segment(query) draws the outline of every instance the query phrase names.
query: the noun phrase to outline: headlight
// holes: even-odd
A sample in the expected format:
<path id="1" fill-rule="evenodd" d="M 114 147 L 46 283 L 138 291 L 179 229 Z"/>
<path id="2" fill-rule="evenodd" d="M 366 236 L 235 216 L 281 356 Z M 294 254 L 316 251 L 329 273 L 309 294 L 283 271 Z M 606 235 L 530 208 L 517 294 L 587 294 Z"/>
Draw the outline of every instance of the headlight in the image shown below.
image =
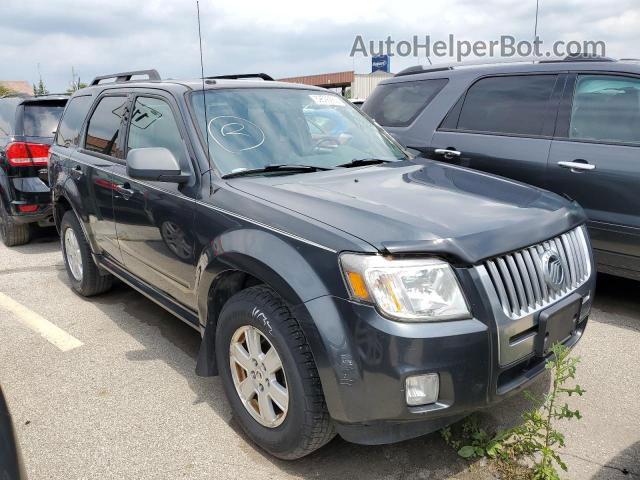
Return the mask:
<path id="1" fill-rule="evenodd" d="M 433 321 L 469 318 L 470 314 L 463 294 L 453 271 L 448 263 L 437 259 L 391 259 L 375 255 L 341 254 L 340 261 L 346 282 L 353 299 L 368 302 L 374 302 L 383 313 L 398 320 L 409 321 Z"/>

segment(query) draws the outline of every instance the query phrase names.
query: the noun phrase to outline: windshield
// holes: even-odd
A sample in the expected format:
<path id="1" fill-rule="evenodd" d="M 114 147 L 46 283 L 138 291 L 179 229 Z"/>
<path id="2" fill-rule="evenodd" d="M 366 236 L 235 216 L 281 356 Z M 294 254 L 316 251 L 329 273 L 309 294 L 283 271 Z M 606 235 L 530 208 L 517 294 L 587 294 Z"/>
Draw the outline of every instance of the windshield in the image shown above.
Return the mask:
<path id="1" fill-rule="evenodd" d="M 23 128 L 25 136 L 48 137 L 53 137 L 58 124 L 59 119 L 65 107 L 65 101 L 59 102 L 35 103 L 29 103 L 25 104 L 24 113 Z"/>
<path id="2" fill-rule="evenodd" d="M 235 89 L 213 90 L 195 92 L 191 97 L 192 105 L 197 117 L 199 129 L 207 134 L 211 158 L 223 175 L 249 169 L 257 169 L 276 164 L 306 165 L 323 168 L 331 168 L 362 159 L 376 159 L 388 161 L 403 160 L 407 158 L 403 151 L 376 126 L 345 100 L 333 93 L 311 90 L 263 88 L 249 89 Z M 205 102 L 207 111 L 205 122 L 204 107 Z"/>

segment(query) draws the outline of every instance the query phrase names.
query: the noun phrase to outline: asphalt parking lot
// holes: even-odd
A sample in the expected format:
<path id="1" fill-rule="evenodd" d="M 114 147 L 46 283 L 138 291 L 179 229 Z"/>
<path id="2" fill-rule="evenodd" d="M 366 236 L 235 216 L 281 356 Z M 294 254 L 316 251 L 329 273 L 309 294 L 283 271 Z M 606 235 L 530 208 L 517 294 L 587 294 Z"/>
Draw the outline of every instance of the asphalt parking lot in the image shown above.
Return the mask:
<path id="1" fill-rule="evenodd" d="M 0 381 L 9 402 L 30 479 L 93 479 L 112 478 L 145 479 L 302 478 L 479 479 L 493 478 L 482 462 L 470 463 L 461 460 L 434 434 L 395 445 L 372 447 L 349 444 L 338 438 L 316 453 L 295 462 L 283 462 L 267 456 L 250 444 L 233 420 L 218 378 L 197 378 L 194 371 L 199 342 L 197 333 L 133 290 L 119 283 L 110 293 L 85 301 L 70 290 L 54 230 L 46 232 L 29 245 L 9 249 L 0 244 Z M 640 283 L 600 275 L 595 307 L 585 336 L 574 352 L 583 359 L 577 375 L 587 394 L 573 403 L 585 415 L 583 421 L 566 424 L 567 445 L 564 456 L 570 468 L 567 479 L 640 479 Z M 519 396 L 481 414 L 486 423 L 496 428 L 513 423 L 528 405 Z M 46 331 L 36 332 L 25 318 L 35 318 L 48 324 Z M 532 387 L 539 392 L 548 385 L 548 377 L 543 377 Z"/>

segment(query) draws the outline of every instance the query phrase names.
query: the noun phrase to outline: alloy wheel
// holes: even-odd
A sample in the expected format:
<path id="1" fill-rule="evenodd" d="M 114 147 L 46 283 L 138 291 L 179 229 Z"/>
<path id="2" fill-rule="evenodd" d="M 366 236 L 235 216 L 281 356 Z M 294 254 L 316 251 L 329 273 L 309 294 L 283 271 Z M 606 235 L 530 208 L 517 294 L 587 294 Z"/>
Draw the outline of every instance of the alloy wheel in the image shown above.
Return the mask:
<path id="1" fill-rule="evenodd" d="M 82 254 L 81 256 L 80 246 L 76 234 L 72 228 L 67 228 L 64 234 L 65 250 L 66 259 L 73 277 L 78 281 L 82 281 L 83 273 Z"/>
<path id="2" fill-rule="evenodd" d="M 271 428 L 279 426 L 285 419 L 288 411 L 289 395 L 283 363 L 276 349 L 261 331 L 255 327 L 246 325 L 237 329 L 230 340 L 229 355 L 232 378 L 237 393 L 245 408 L 257 422 L 266 427 Z"/>

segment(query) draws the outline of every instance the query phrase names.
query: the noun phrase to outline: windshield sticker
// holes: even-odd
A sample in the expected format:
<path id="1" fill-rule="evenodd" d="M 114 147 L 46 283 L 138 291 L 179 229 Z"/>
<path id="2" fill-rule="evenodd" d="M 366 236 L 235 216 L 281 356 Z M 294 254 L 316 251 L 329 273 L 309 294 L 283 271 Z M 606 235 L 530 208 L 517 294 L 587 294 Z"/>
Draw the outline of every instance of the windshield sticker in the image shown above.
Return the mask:
<path id="1" fill-rule="evenodd" d="M 225 150 L 231 153 L 238 153 L 260 147 L 265 142 L 265 134 L 257 125 L 243 118 L 232 116 L 218 116 L 209 121 L 207 130 L 209 134 L 218 145 Z"/>
<path id="2" fill-rule="evenodd" d="M 344 106 L 343 101 L 338 97 L 334 95 L 308 95 L 313 101 L 316 105 L 337 106 Z"/>

